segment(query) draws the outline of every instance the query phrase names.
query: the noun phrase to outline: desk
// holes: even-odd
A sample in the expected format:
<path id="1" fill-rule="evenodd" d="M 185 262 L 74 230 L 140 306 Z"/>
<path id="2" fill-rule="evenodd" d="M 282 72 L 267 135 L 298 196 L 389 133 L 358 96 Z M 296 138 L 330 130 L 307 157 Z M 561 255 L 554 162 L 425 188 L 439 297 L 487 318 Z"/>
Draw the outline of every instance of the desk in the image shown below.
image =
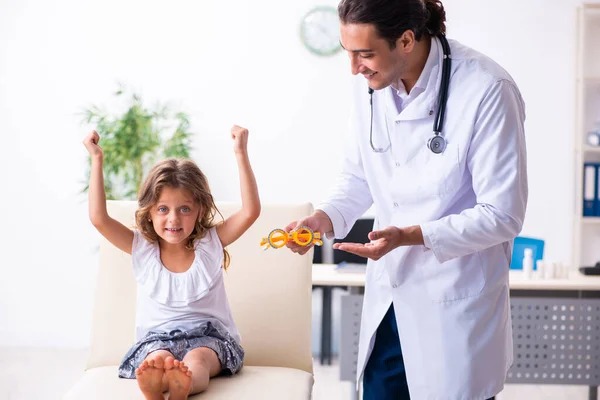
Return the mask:
<path id="1" fill-rule="evenodd" d="M 312 282 L 313 288 L 318 288 L 322 289 L 322 322 L 320 363 L 323 364 L 331 365 L 332 307 L 332 289 L 339 288 L 345 289 L 349 287 L 352 294 L 358 294 L 363 293 L 359 290 L 353 290 L 356 288 L 364 288 L 365 282 L 365 274 L 356 272 L 341 272 L 337 270 L 337 264 L 313 264 L 312 273 Z"/>
<path id="2" fill-rule="evenodd" d="M 589 386 L 589 399 L 597 399 L 597 388 L 600 384 L 600 276 L 586 276 L 577 271 L 570 271 L 569 277 L 564 279 L 541 279 L 525 280 L 521 271 L 510 271 L 510 295 L 514 350 L 514 362 L 507 376 L 507 383 L 546 384 L 568 384 Z"/>
<path id="3" fill-rule="evenodd" d="M 589 399 L 596 399 L 597 389 L 600 384 L 600 276 L 586 276 L 576 271 L 571 271 L 567 279 L 538 279 L 524 280 L 522 271 L 510 270 L 509 277 L 514 348 L 514 362 L 507 376 L 507 383 L 550 384 L 573 384 L 590 386 Z M 355 357 L 362 305 L 362 295 L 352 294 L 342 299 L 342 337 L 340 349 L 340 362 L 341 380 L 354 380 L 356 368 Z M 365 286 L 365 277 L 363 273 L 337 271 L 332 264 L 314 264 L 313 269 L 313 285 L 323 287 L 350 287 L 352 292 L 358 292 Z M 331 314 L 329 305 L 328 321 L 324 320 L 324 333 L 330 334 Z"/>
<path id="4" fill-rule="evenodd" d="M 562 291 L 566 290 L 585 291 L 600 291 L 600 276 L 587 276 L 582 274 L 578 271 L 571 271 L 568 278 L 558 279 L 541 279 L 533 278 L 529 280 L 524 280 L 522 271 L 518 270 L 509 270 L 509 282 L 511 290 L 539 290 Z M 312 283 L 316 286 L 330 286 L 361 287 L 365 287 L 365 274 L 353 272 L 341 272 L 336 270 L 337 264 L 314 264 L 312 270 Z"/>
<path id="5" fill-rule="evenodd" d="M 312 284 L 318 286 L 324 286 L 365 287 L 365 274 L 357 272 L 341 272 L 336 269 L 338 265 L 334 264 L 313 264 L 312 273 Z"/>

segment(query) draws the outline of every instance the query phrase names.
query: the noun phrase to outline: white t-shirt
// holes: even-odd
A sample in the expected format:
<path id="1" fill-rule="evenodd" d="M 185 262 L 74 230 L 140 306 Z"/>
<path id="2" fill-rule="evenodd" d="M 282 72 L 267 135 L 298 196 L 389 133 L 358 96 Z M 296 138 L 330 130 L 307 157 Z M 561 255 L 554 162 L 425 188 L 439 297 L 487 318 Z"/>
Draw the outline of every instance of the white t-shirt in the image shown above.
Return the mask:
<path id="1" fill-rule="evenodd" d="M 177 329 L 185 331 L 197 326 L 202 322 L 216 319 L 224 325 L 235 340 L 240 344 L 240 336 L 232 317 L 223 282 L 223 248 L 214 227 L 206 233 L 205 237 L 195 241 L 195 259 L 187 271 L 180 273 L 171 272 L 161 262 L 159 244 L 149 242 L 139 231 L 135 230 L 132 250 L 133 272 L 138 285 L 136 325 L 136 341 L 140 340 L 150 331 L 171 331 Z"/>

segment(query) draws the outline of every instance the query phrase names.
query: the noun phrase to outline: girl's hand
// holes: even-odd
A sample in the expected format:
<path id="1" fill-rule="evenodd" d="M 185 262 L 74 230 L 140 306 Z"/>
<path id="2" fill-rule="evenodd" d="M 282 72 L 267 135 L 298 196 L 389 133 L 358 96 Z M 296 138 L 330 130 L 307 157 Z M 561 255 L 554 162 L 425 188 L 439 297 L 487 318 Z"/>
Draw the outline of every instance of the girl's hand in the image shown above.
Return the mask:
<path id="1" fill-rule="evenodd" d="M 247 149 L 248 133 L 249 135 L 248 129 L 235 125 L 231 129 L 231 136 L 234 141 L 234 151 L 236 154 L 243 153 L 247 153 Z"/>
<path id="2" fill-rule="evenodd" d="M 93 130 L 84 138 L 83 143 L 86 148 L 91 156 L 94 157 L 98 156 L 103 157 L 103 152 L 102 148 L 98 144 L 100 138 L 99 134 L 94 130 Z"/>

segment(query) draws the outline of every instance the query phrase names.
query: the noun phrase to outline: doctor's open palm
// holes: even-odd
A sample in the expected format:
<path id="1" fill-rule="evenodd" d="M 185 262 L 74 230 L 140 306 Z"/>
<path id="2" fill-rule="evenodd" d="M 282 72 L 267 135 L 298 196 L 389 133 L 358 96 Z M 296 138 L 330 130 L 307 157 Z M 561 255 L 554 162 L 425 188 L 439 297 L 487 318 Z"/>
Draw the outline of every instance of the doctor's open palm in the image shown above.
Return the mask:
<path id="1" fill-rule="evenodd" d="M 353 243 L 347 242 L 337 243 L 333 245 L 334 249 L 340 250 L 355 254 L 362 257 L 377 260 L 379 259 L 389 252 L 402 244 L 402 231 L 396 227 L 391 226 L 377 231 L 373 231 L 369 233 L 368 237 L 371 242 L 363 244 L 361 243 Z"/>

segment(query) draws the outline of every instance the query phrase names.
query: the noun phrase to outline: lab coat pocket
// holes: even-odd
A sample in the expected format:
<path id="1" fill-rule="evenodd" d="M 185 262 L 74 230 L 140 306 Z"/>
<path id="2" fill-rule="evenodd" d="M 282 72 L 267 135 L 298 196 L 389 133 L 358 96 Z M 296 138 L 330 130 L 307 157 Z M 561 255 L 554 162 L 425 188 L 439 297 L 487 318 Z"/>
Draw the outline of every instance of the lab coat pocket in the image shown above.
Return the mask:
<path id="1" fill-rule="evenodd" d="M 454 301 L 479 295 L 482 291 L 486 282 L 483 260 L 479 251 L 471 254 L 441 263 L 434 260 L 424 265 L 422 269 L 424 282 L 431 300 L 435 302 L 445 302 Z"/>
<path id="2" fill-rule="evenodd" d="M 397 161 L 392 180 L 392 192 L 395 199 L 404 204 L 418 203 L 431 198 L 445 198 L 456 189 L 460 182 L 460 170 L 458 146 L 449 144 L 442 154 L 435 154 L 425 146 L 419 146 L 418 152 L 410 159 Z"/>

